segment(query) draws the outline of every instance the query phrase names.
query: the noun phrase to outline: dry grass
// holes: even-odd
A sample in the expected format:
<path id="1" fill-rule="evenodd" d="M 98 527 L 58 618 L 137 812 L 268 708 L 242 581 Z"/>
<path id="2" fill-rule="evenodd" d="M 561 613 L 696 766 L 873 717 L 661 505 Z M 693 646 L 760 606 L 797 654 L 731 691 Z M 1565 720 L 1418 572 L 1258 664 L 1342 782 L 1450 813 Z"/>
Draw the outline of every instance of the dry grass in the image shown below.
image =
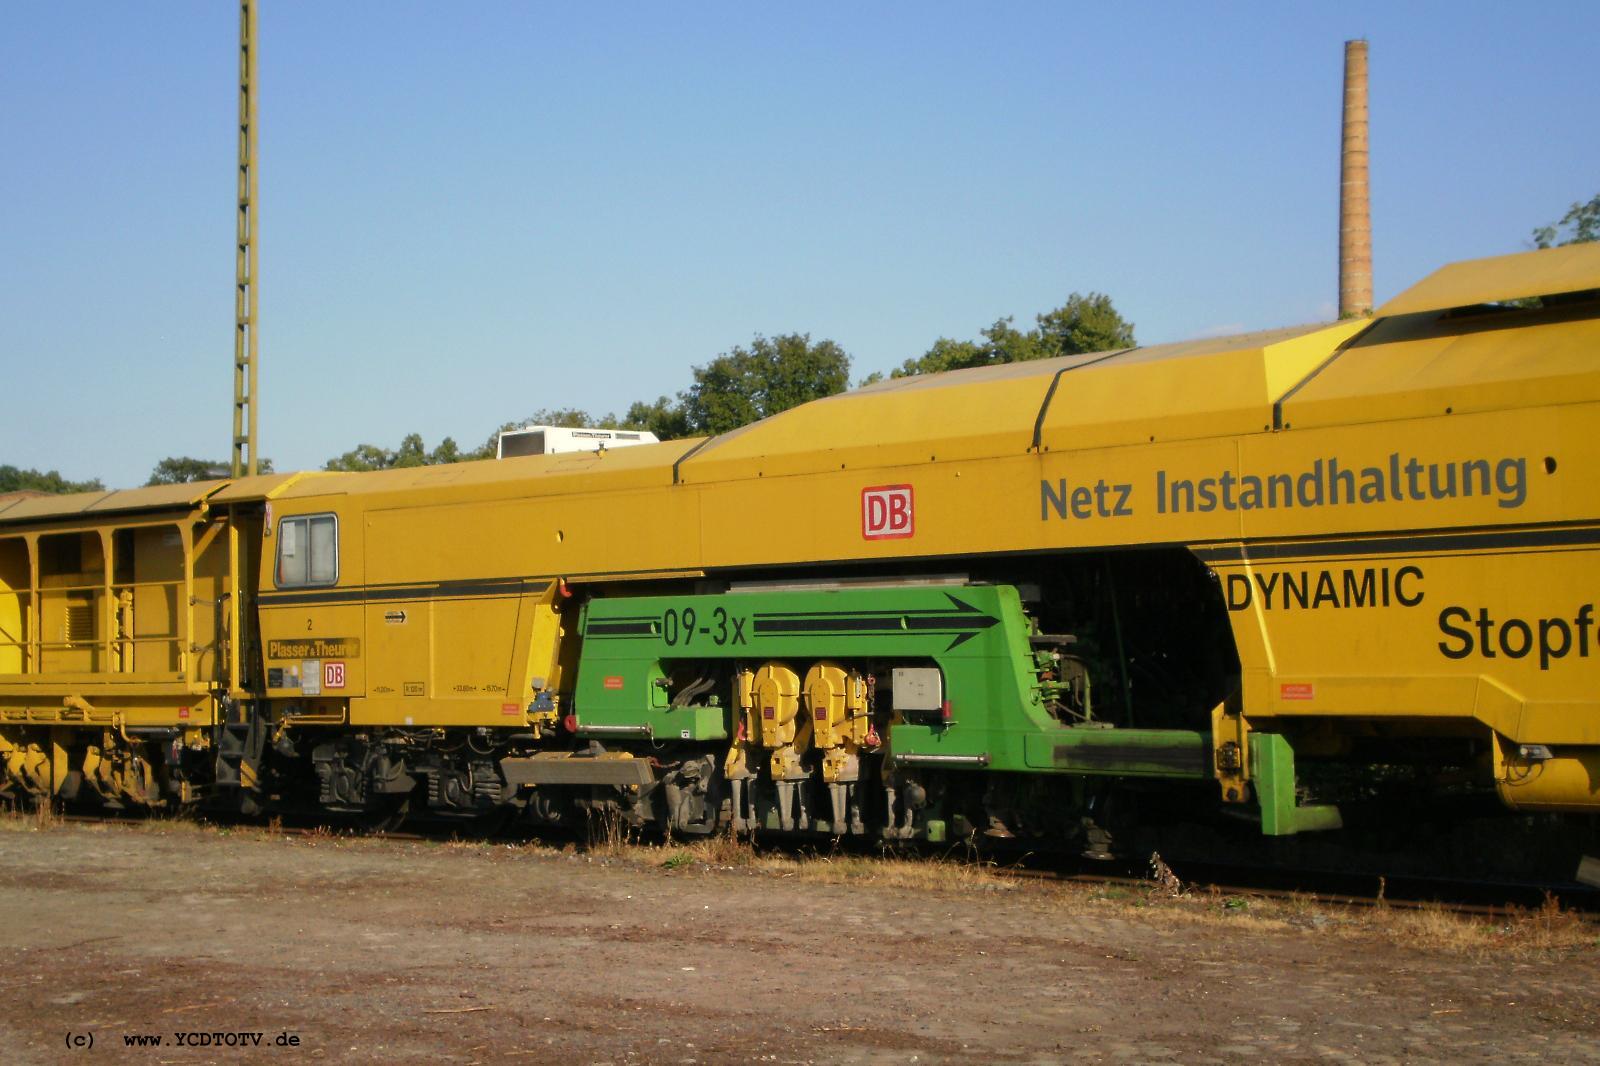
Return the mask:
<path id="1" fill-rule="evenodd" d="M 1152 861 L 1150 878 L 1142 882 L 1060 882 L 1024 879 L 970 854 L 955 852 L 942 856 L 908 855 L 887 851 L 879 855 L 825 851 L 807 853 L 762 851 L 750 837 L 728 833 L 656 843 L 643 842 L 620 818 L 595 818 L 583 853 L 660 871 L 736 872 L 815 883 L 934 893 L 1024 893 L 1048 907 L 1077 915 L 1120 918 L 1147 924 L 1228 928 L 1233 935 L 1292 935 L 1362 941 L 1419 951 L 1493 959 L 1532 959 L 1600 953 L 1600 917 L 1567 909 L 1551 896 L 1537 909 L 1512 909 L 1496 915 L 1461 913 L 1438 903 L 1406 907 L 1392 902 L 1363 907 L 1326 903 L 1308 895 L 1264 896 L 1225 893 L 1182 884 L 1164 863 Z M 40 832 L 69 826 L 52 805 L 0 813 L 0 831 Z M 308 844 L 384 843 L 381 838 L 359 838 L 324 826 L 299 837 L 285 837 L 276 819 L 254 830 L 262 838 Z M 457 850 L 515 848 L 521 851 L 566 854 L 573 849 L 532 841 L 513 845 L 470 838 L 425 843 Z M 233 832 L 228 828 L 180 816 L 151 818 L 128 826 L 154 832 Z M 99 823 L 70 826 L 84 831 L 105 830 Z"/>
<path id="2" fill-rule="evenodd" d="M 1179 881 L 1166 864 L 1153 856 L 1150 878 L 1138 884 L 1034 881 L 1017 878 L 1008 871 L 970 856 L 910 857 L 893 855 L 761 853 L 745 839 L 725 835 L 671 848 L 635 845 L 624 852 L 630 860 L 671 870 L 694 866 L 744 868 L 764 875 L 827 884 L 847 884 L 926 892 L 1027 892 L 1057 908 L 1079 915 L 1115 916 L 1146 923 L 1229 928 L 1237 933 L 1324 936 L 1371 941 L 1422 951 L 1488 958 L 1529 958 L 1600 952 L 1600 918 L 1565 908 L 1552 896 L 1536 909 L 1513 909 L 1493 916 L 1456 911 L 1443 904 L 1353 906 L 1324 902 L 1311 895 L 1265 896 L 1196 889 Z"/>
<path id="3" fill-rule="evenodd" d="M 726 868 L 750 866 L 754 864 L 757 855 L 751 838 L 731 831 L 700 839 L 691 846 L 690 851 L 701 861 L 709 865 Z"/>
<path id="4" fill-rule="evenodd" d="M 607 809 L 590 813 L 586 828 L 587 850 L 592 854 L 614 858 L 629 858 L 638 847 L 638 832 L 629 825 L 618 811 Z"/>
<path id="5" fill-rule="evenodd" d="M 68 822 L 57 802 L 38 804 L 26 809 L 9 809 L 0 814 L 0 831 L 47 831 L 67 827 L 82 832 L 104 832 L 116 829 L 149 833 L 198 832 L 215 828 L 198 819 L 194 812 L 187 810 L 175 810 L 118 818 L 113 814 L 99 819 Z"/>
<path id="6" fill-rule="evenodd" d="M 664 845 L 633 843 L 614 854 L 635 863 L 675 870 L 694 867 L 719 870 L 740 869 L 776 877 L 815 883 L 865 885 L 926 891 L 957 890 L 1011 891 L 1020 885 L 989 864 L 946 857 L 899 856 L 888 853 L 877 855 L 838 852 L 790 853 L 763 852 L 746 836 L 723 832 L 710 837 Z"/>
<path id="7" fill-rule="evenodd" d="M 1520 959 L 1600 953 L 1600 921 L 1592 915 L 1563 908 L 1558 900 L 1547 896 L 1543 905 L 1533 909 L 1510 909 L 1496 916 L 1462 912 L 1443 904 L 1351 906 L 1324 902 L 1310 896 L 1293 894 L 1286 897 L 1192 891 L 1175 894 L 1169 882 L 1152 880 L 1142 887 L 1076 885 L 1040 886 L 1056 905 L 1072 913 L 1117 914 L 1140 922 L 1231 929 L 1234 933 L 1296 935 L 1363 941 L 1431 953 L 1462 955 L 1485 959 Z"/>
<path id="8" fill-rule="evenodd" d="M 1495 917 L 1463 915 L 1434 904 L 1406 910 L 1388 909 L 1385 914 L 1375 907 L 1370 924 L 1373 931 L 1400 944 L 1430 950 L 1441 950 L 1478 956 L 1519 958 L 1600 951 L 1600 925 L 1593 916 L 1564 908 L 1556 898 L 1547 894 L 1542 906 L 1531 909 L 1516 909 Z"/>
<path id="9" fill-rule="evenodd" d="M 191 834 L 226 830 L 227 826 L 218 826 L 205 821 L 194 810 L 181 808 L 172 810 L 155 812 L 132 820 L 128 824 L 143 831 L 164 834 L 182 833 Z"/>
<path id="10" fill-rule="evenodd" d="M 42 803 L 29 808 L 9 808 L 0 814 L 0 831 L 21 832 L 33 832 L 46 831 L 58 828 L 66 824 L 54 803 Z"/>
<path id="11" fill-rule="evenodd" d="M 854 885 L 923 892 L 1026 892 L 1070 913 L 1122 917 L 1147 923 L 1208 927 L 1225 926 L 1237 933 L 1324 936 L 1375 941 L 1422 951 L 1504 958 L 1524 958 L 1600 951 L 1600 919 L 1564 908 L 1552 897 L 1541 908 L 1488 916 L 1457 912 L 1442 904 L 1353 906 L 1323 902 L 1310 895 L 1262 896 L 1196 889 L 1179 881 L 1166 864 L 1153 856 L 1150 879 L 1136 884 L 1032 881 L 970 855 L 954 853 L 936 857 L 896 854 L 763 852 L 746 836 L 726 833 L 687 841 L 643 842 L 622 826 L 602 823 L 585 851 L 634 865 L 669 871 L 740 871 L 813 883 Z"/>
<path id="12" fill-rule="evenodd" d="M 757 869 L 778 876 L 819 883 L 861 885 L 926 892 L 949 891 L 1016 891 L 1024 886 L 989 864 L 946 857 L 923 858 L 888 855 L 883 856 L 819 854 L 808 856 L 761 856 L 754 865 Z"/>
<path id="13" fill-rule="evenodd" d="M 708 837 L 670 840 L 660 845 L 634 843 L 621 854 L 625 859 L 644 865 L 652 865 L 671 870 L 694 867 L 722 869 L 747 868 L 755 865 L 759 857 L 749 837 L 731 833 L 720 833 Z"/>

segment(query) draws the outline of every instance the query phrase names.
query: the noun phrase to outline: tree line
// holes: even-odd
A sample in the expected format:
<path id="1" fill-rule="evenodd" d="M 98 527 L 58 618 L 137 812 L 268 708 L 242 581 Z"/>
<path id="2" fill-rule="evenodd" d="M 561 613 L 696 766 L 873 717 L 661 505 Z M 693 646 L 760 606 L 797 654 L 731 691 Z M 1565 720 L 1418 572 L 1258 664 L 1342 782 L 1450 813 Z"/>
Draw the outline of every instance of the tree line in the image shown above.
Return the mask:
<path id="1" fill-rule="evenodd" d="M 623 413 L 593 413 L 577 408 L 539 409 L 521 420 L 501 423 L 479 446 L 464 448 L 449 436 L 430 449 L 418 432 L 405 435 L 394 449 L 366 442 L 326 461 L 324 470 L 361 471 L 434 465 L 494 457 L 499 432 L 531 424 L 646 430 L 663 439 L 720 434 L 813 400 L 845 391 L 850 385 L 851 356 L 831 338 L 813 341 L 809 332 L 770 336 L 758 335 L 747 345 L 736 345 L 704 365 L 691 367 L 691 383 L 675 395 L 633 402 Z M 1034 327 L 1019 330 L 1011 317 L 1000 318 L 967 341 L 939 337 L 922 355 L 908 359 L 887 374 L 892 378 L 1134 347 L 1134 326 L 1117 311 L 1109 295 L 1072 293 L 1061 306 L 1035 316 Z M 1576 202 L 1560 220 L 1532 231 L 1532 244 L 1541 249 L 1600 240 L 1600 194 L 1587 202 Z M 23 490 L 58 493 L 105 490 L 102 480 L 70 481 L 58 473 L 0 465 L 0 493 Z M 161 459 L 146 485 L 173 484 L 228 476 L 228 464 L 184 456 Z M 873 385 L 886 377 L 876 371 L 857 382 L 858 386 Z M 272 471 L 270 458 L 261 462 L 262 473 Z"/>
<path id="2" fill-rule="evenodd" d="M 539 409 L 519 420 L 501 423 L 479 446 L 465 448 L 448 436 L 430 450 L 420 433 L 407 434 L 394 449 L 366 442 L 327 461 L 324 470 L 361 471 L 432 465 L 494 457 L 499 432 L 528 425 L 646 430 L 663 440 L 723 433 L 850 387 L 852 356 L 832 339 L 814 340 L 808 332 L 770 336 L 757 335 L 746 345 L 736 345 L 705 364 L 691 368 L 691 383 L 675 395 L 633 402 L 624 412 L 598 413 L 572 407 Z M 940 337 L 920 357 L 908 359 L 888 375 L 899 377 L 1134 346 L 1134 327 L 1116 309 L 1110 297 L 1100 293 L 1072 294 L 1060 307 L 1036 316 L 1032 329 L 1018 329 L 1010 317 L 997 320 L 972 341 Z M 863 387 L 885 379 L 879 371 L 856 382 Z"/>

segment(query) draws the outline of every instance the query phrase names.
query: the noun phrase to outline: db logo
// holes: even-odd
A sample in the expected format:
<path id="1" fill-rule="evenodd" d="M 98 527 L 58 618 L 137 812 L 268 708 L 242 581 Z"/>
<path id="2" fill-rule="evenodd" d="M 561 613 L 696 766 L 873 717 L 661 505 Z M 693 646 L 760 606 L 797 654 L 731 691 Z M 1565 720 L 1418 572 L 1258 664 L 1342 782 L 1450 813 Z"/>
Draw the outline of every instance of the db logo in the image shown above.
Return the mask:
<path id="1" fill-rule="evenodd" d="M 862 534 L 864 539 L 901 539 L 913 537 L 914 531 L 913 487 L 908 484 L 865 488 L 862 492 Z"/>
<path id="2" fill-rule="evenodd" d="M 346 687 L 346 663 L 331 661 L 324 663 L 323 670 L 324 675 L 323 682 L 323 687 L 327 689 L 342 689 Z"/>

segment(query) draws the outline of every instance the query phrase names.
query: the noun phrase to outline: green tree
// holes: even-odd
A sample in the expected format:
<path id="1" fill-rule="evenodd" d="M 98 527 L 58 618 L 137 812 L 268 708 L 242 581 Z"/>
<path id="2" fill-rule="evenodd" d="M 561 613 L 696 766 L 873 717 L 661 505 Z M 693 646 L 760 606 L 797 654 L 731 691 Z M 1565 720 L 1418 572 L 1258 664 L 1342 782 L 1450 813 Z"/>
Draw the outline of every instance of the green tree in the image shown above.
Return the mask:
<path id="1" fill-rule="evenodd" d="M 395 453 L 376 445 L 363 443 L 355 448 L 327 461 L 324 466 L 325 471 L 366 471 L 386 469 L 392 466 Z"/>
<path id="2" fill-rule="evenodd" d="M 621 428 L 644 430 L 654 433 L 661 441 L 690 436 L 694 432 L 688 421 L 688 416 L 682 404 L 666 396 L 661 396 L 655 402 L 636 401 L 628 409 L 622 420 Z"/>
<path id="3" fill-rule="evenodd" d="M 59 494 L 106 490 L 103 482 L 99 479 L 77 482 L 67 480 L 54 470 L 44 472 L 33 469 L 24 469 L 9 465 L 0 465 L 0 493 L 23 491 L 35 491 L 54 494 Z"/>
<path id="4" fill-rule="evenodd" d="M 907 360 L 891 373 L 894 378 L 986 365 L 989 360 L 989 352 L 986 346 L 973 341 L 960 341 L 940 336 L 923 356 Z"/>
<path id="5" fill-rule="evenodd" d="M 1062 355 L 1109 351 L 1133 347 L 1136 343 L 1133 324 L 1125 320 L 1115 308 L 1109 296 L 1094 291 L 1085 296 L 1074 292 L 1062 306 L 1036 317 L 1045 347 L 1051 355 Z"/>
<path id="6" fill-rule="evenodd" d="M 331 471 L 355 472 L 414 467 L 457 462 L 467 458 L 482 458 L 474 453 L 463 453 L 451 437 L 445 437 L 433 451 L 428 451 L 420 433 L 410 433 L 403 438 L 398 449 L 390 450 L 376 445 L 364 443 L 355 448 L 327 461 L 323 469 Z"/>
<path id="7" fill-rule="evenodd" d="M 422 436 L 416 432 L 406 435 L 395 450 L 366 442 L 326 462 L 324 470 L 354 472 L 437 465 L 494 458 L 497 453 L 498 437 L 501 432 L 531 425 L 545 425 L 572 428 L 586 427 L 605 428 L 645 428 L 626 423 L 611 413 L 597 418 L 582 409 L 572 408 L 537 409 L 525 419 L 503 423 L 478 447 L 464 450 L 449 436 L 432 449 L 428 449 Z"/>
<path id="8" fill-rule="evenodd" d="M 981 340 L 968 342 L 939 337 L 923 356 L 907 360 L 891 374 L 898 377 L 1126 348 L 1135 345 L 1134 327 L 1121 316 L 1107 295 L 1092 292 L 1086 295 L 1073 292 L 1061 307 L 1036 316 L 1036 329 L 1018 331 L 1011 316 L 999 319 L 981 332 Z"/>
<path id="9" fill-rule="evenodd" d="M 445 437 L 430 455 L 430 465 L 439 465 L 460 462 L 477 456 L 468 453 L 462 452 L 452 437 Z"/>
<path id="10" fill-rule="evenodd" d="M 564 428 L 619 428 L 619 422 L 615 415 L 609 414 L 597 418 L 582 409 L 564 407 L 549 409 L 538 409 L 521 422 L 509 423 L 503 428 L 517 428 L 530 425 L 543 425 Z"/>
<path id="11" fill-rule="evenodd" d="M 230 463 L 203 460 L 185 456 L 163 458 L 154 468 L 145 486 L 174 484 L 228 478 L 231 472 Z M 259 461 L 258 472 L 264 474 L 274 472 L 270 457 Z"/>
<path id="12" fill-rule="evenodd" d="M 704 433 L 720 433 L 819 397 L 841 392 L 848 387 L 850 357 L 830 339 L 813 343 L 808 334 L 788 334 L 774 337 L 756 336 L 748 347 L 735 347 L 704 366 L 693 368 L 694 383 L 675 400 L 666 396 L 633 403 L 621 418 L 611 413 L 600 416 L 572 407 L 538 409 L 524 419 L 502 423 L 479 447 L 464 451 L 449 437 L 429 452 L 420 434 L 408 434 L 394 450 L 366 442 L 326 462 L 324 469 L 332 471 L 370 471 L 492 458 L 497 454 L 499 433 L 532 425 L 648 430 L 664 441 Z"/>
<path id="13" fill-rule="evenodd" d="M 1600 193 L 1586 203 L 1580 202 L 1574 203 L 1565 215 L 1554 224 L 1534 229 L 1532 237 L 1537 248 L 1544 249 L 1600 240 Z"/>
<path id="14" fill-rule="evenodd" d="M 394 454 L 391 467 L 406 468 L 427 465 L 429 455 L 420 433 L 410 433 L 403 438 L 399 448 Z"/>
<path id="15" fill-rule="evenodd" d="M 811 341 L 810 334 L 787 334 L 769 338 L 757 334 L 748 348 L 737 346 L 703 366 L 693 368 L 694 383 L 680 397 L 684 421 L 692 432 L 713 434 L 726 432 L 809 401 L 844 391 L 849 385 L 850 356 L 832 340 Z"/>

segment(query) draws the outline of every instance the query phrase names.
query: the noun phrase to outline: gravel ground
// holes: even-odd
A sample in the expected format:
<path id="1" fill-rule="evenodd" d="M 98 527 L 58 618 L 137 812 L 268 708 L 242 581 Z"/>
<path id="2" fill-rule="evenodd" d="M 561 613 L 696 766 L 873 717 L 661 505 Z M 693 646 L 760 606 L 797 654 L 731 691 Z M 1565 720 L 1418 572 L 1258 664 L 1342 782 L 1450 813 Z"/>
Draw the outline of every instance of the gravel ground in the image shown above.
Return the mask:
<path id="1" fill-rule="evenodd" d="M 930 875 L 917 884 L 874 876 L 828 884 L 826 863 L 724 868 L 683 857 L 664 867 L 659 850 L 610 859 L 537 847 L 279 836 L 187 828 L 16 825 L 0 838 L 0 1062 L 287 1062 L 307 1058 L 378 1062 L 1057 1062 L 1600 1062 L 1600 948 L 1589 925 L 1556 947 L 1531 949 L 1512 936 L 1418 945 L 1399 932 L 1353 928 L 1336 912 L 1264 919 L 1237 906 L 1150 904 L 991 878 Z M 175 1046 L 237 1033 L 262 1033 L 259 1046 Z M 162 1047 L 129 1048 L 129 1036 L 162 1037 Z"/>

